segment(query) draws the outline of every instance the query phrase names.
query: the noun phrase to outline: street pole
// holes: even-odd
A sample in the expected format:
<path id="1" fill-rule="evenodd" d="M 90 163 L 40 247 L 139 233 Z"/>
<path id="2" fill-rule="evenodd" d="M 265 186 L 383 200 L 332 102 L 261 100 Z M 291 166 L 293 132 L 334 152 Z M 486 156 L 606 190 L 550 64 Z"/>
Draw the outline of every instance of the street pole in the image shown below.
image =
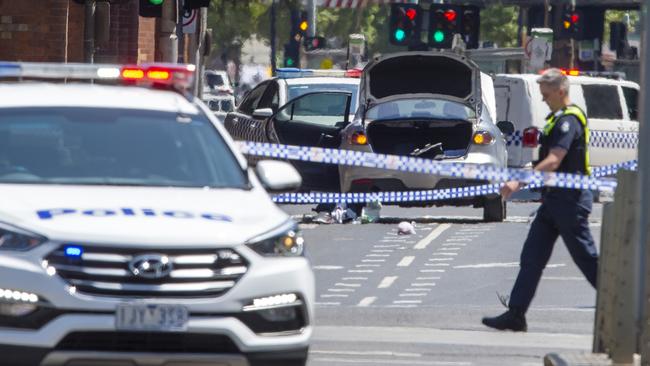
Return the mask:
<path id="1" fill-rule="evenodd" d="M 177 12 L 177 1 L 167 1 L 163 3 L 162 16 L 160 19 L 160 36 L 159 40 L 160 44 L 160 57 L 163 62 L 176 63 L 178 59 L 178 39 L 176 34 Z"/>
<path id="2" fill-rule="evenodd" d="M 647 188 L 650 184 L 650 144 L 650 95 L 648 89 L 650 85 L 650 40 L 648 31 L 649 25 L 648 11 L 650 7 L 650 0 L 644 0 L 642 4 L 642 21 L 643 29 L 642 33 L 641 50 L 642 54 L 641 61 L 640 115 L 640 125 L 638 151 L 640 187 L 645 187 L 640 190 L 640 212 L 638 224 L 639 232 L 639 239 L 636 256 L 637 260 L 635 267 L 637 287 L 636 316 L 639 338 L 638 343 L 643 366 L 650 366 L 650 330 L 648 306 L 648 298 L 650 291 L 646 286 L 646 278 L 650 264 L 646 247 L 649 238 L 650 218 L 650 192 Z"/>
<path id="3" fill-rule="evenodd" d="M 84 63 L 94 63 L 95 43 L 94 44 L 95 32 L 95 16 L 96 0 L 86 0 L 84 4 L 85 17 L 84 18 Z"/>
<path id="4" fill-rule="evenodd" d="M 183 29 L 183 19 L 185 10 L 184 7 L 184 0 L 178 0 L 177 7 L 177 13 L 178 15 L 176 25 L 176 33 L 178 49 L 177 54 L 178 52 L 177 63 L 185 63 L 185 39 Z"/>
<path id="5" fill-rule="evenodd" d="M 276 48 L 277 42 L 276 37 L 277 39 L 276 30 L 276 0 L 272 0 L 270 11 L 270 42 L 271 52 L 270 56 L 272 75 L 275 75 L 277 66 L 276 63 Z"/>
<path id="6" fill-rule="evenodd" d="M 307 36 L 310 37 L 315 37 L 316 35 L 317 19 L 316 0 L 308 0 L 307 3 L 307 8 L 309 23 L 309 27 L 307 31 Z"/>

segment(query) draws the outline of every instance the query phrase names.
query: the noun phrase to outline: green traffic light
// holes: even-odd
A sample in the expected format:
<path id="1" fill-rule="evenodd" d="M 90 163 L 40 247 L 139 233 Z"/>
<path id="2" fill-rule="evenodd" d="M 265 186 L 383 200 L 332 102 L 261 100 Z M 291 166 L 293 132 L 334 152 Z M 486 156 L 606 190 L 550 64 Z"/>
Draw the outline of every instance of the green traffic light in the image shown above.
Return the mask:
<path id="1" fill-rule="evenodd" d="M 401 42 L 405 39 L 406 35 L 405 31 L 401 29 L 397 29 L 394 34 L 395 38 L 398 42 Z"/>
<path id="2" fill-rule="evenodd" d="M 294 65 L 294 60 L 291 58 L 287 58 L 286 61 L 286 66 L 290 66 L 289 67 Z"/>
<path id="3" fill-rule="evenodd" d="M 444 41 L 445 37 L 445 35 L 443 31 L 439 30 L 437 30 L 434 34 L 433 38 L 435 42 L 440 43 Z"/>
<path id="4" fill-rule="evenodd" d="M 160 5 L 165 1 L 163 0 L 149 0 L 149 4 L 150 3 L 153 5 Z"/>

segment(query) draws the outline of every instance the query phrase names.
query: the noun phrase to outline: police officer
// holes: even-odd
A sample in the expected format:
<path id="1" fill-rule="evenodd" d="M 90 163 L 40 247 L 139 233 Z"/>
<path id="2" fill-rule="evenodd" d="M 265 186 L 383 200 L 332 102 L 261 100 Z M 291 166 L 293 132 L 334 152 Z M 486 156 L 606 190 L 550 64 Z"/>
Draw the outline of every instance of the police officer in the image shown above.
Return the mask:
<path id="1" fill-rule="evenodd" d="M 501 330 L 527 331 L 525 315 L 533 298 L 544 269 L 551 255 L 555 241 L 561 236 L 573 260 L 592 286 L 596 286 L 598 255 L 588 224 L 588 216 L 591 212 L 592 194 L 589 190 L 554 188 L 546 188 L 542 192 L 542 202 L 532 223 L 521 253 L 519 273 L 511 293 L 507 312 L 495 317 L 485 317 L 482 321 L 486 326 Z M 544 100 L 551 110 L 542 134 L 539 158 L 534 167 L 535 171 L 554 172 L 561 172 L 590 175 L 588 151 L 589 133 L 587 118 L 582 110 L 569 101 L 569 79 L 558 69 L 549 69 L 537 80 Z M 515 181 L 504 184 L 500 192 L 505 199 L 522 187 L 521 183 Z"/>

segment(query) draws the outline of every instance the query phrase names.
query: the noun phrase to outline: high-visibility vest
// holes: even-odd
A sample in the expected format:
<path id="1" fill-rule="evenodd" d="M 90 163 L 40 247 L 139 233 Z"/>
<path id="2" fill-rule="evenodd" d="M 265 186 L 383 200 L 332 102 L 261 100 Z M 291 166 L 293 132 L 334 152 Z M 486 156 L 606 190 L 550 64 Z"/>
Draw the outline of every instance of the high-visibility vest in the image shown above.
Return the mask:
<path id="1" fill-rule="evenodd" d="M 587 175 L 591 175 L 591 170 L 589 162 L 589 154 L 588 149 L 590 136 L 590 132 L 588 127 L 587 118 L 582 110 L 578 107 L 574 105 L 570 105 L 561 110 L 561 113 L 553 113 L 547 120 L 543 132 L 544 136 L 546 137 L 550 136 L 551 132 L 555 126 L 556 122 L 562 117 L 568 115 L 573 115 L 581 122 L 584 132 L 583 136 L 584 150 L 585 154 L 584 158 L 585 164 L 585 171 Z"/>

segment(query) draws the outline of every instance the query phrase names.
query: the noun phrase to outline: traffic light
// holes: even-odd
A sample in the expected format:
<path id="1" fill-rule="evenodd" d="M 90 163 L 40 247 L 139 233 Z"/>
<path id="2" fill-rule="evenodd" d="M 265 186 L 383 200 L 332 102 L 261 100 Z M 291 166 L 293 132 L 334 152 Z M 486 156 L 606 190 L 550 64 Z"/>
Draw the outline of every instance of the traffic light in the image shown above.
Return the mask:
<path id="1" fill-rule="evenodd" d="M 563 38 L 582 39 L 584 31 L 584 23 L 585 19 L 583 11 L 580 9 L 575 9 L 569 5 L 565 5 L 561 10 L 559 19 L 559 23 L 556 29 L 558 29 L 558 38 L 563 39 Z"/>
<path id="2" fill-rule="evenodd" d="M 305 37 L 310 26 L 309 23 L 308 14 L 305 10 L 300 13 L 300 21 L 298 25 L 298 31 L 301 36 L 301 39 Z"/>
<path id="3" fill-rule="evenodd" d="M 289 42 L 284 45 L 284 61 L 283 63 L 284 67 L 293 67 L 298 68 L 300 67 L 299 62 L 299 49 L 300 43 L 294 40 L 290 40 Z"/>
<path id="4" fill-rule="evenodd" d="M 625 23 L 621 22 L 610 22 L 610 39 L 609 46 L 610 50 L 615 51 L 617 55 L 617 58 L 622 58 L 627 43 L 627 28 Z"/>
<path id="5" fill-rule="evenodd" d="M 305 37 L 304 42 L 305 50 L 308 51 L 325 48 L 326 46 L 326 40 L 325 38 L 320 36 L 315 36 L 317 37 Z"/>
<path id="6" fill-rule="evenodd" d="M 474 6 L 465 6 L 462 8 L 461 33 L 466 44 L 466 49 L 473 49 L 478 48 L 479 44 L 480 15 L 480 11 L 478 7 Z"/>
<path id="7" fill-rule="evenodd" d="M 421 10 L 419 6 L 415 4 L 391 4 L 390 25 L 390 42 L 395 45 L 408 45 L 412 39 L 419 40 L 421 31 Z"/>
<path id="8" fill-rule="evenodd" d="M 139 0 L 139 15 L 142 17 L 162 17 L 162 9 L 164 0 Z"/>
<path id="9" fill-rule="evenodd" d="M 432 47 L 441 49 L 444 48 L 451 48 L 452 44 L 453 36 L 456 33 L 462 33 L 460 28 L 461 18 L 463 15 L 463 8 L 459 6 L 440 4 L 432 4 L 430 11 L 429 45 Z M 476 18 L 478 19 L 478 10 L 476 13 Z M 476 36 L 476 43 L 478 43 L 478 36 Z M 468 14 L 469 17 L 475 17 L 471 14 Z M 478 20 L 476 21 L 478 27 Z"/>

